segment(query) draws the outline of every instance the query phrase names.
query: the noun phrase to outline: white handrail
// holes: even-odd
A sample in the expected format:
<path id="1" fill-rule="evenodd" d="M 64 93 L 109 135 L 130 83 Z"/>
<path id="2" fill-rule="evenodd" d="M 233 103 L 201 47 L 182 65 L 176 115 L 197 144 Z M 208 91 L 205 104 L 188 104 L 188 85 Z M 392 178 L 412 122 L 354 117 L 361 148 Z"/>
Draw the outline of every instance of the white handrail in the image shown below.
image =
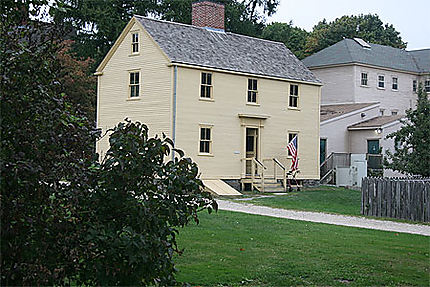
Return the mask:
<path id="1" fill-rule="evenodd" d="M 287 179 L 287 175 L 285 166 L 277 159 L 275 158 L 273 158 L 274 164 L 274 178 L 275 182 L 277 182 L 276 167 L 277 164 L 283 171 L 283 176 L 282 180 L 283 182 L 284 192 L 286 192 L 287 188 L 287 183 L 286 185 Z"/>

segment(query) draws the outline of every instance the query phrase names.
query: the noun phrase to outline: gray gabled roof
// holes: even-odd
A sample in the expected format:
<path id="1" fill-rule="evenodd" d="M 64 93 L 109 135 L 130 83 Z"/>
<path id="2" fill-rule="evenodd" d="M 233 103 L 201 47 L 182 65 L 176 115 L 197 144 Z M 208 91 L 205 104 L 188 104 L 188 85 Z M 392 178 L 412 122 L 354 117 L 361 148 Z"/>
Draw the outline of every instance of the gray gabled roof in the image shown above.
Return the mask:
<path id="1" fill-rule="evenodd" d="M 353 63 L 359 63 L 405 71 L 420 73 L 428 72 L 430 69 L 430 49 L 419 50 L 415 51 L 407 51 L 405 50 L 377 44 L 369 43 L 370 49 L 362 46 L 356 41 L 352 39 L 345 39 L 318 52 L 304 59 L 303 62 L 306 66 L 311 68 L 314 67 Z"/>
<path id="2" fill-rule="evenodd" d="M 425 73 L 429 73 L 430 71 L 430 49 L 422 49 L 420 50 L 414 50 L 409 52 L 412 56 L 414 59 L 418 67 L 421 71 Z"/>
<path id="3" fill-rule="evenodd" d="M 374 103 L 355 103 L 341 104 L 337 104 L 321 105 L 320 110 L 320 121 L 323 122 L 337 117 L 357 111 L 380 103 L 378 103 L 372 102 Z"/>
<path id="4" fill-rule="evenodd" d="M 316 77 L 283 43 L 270 41 L 241 35 L 228 32 L 215 31 L 204 28 L 172 22 L 157 20 L 135 15 L 136 18 L 166 54 L 172 62 L 219 69 L 287 79 L 317 83 L 321 83 Z"/>
<path id="5" fill-rule="evenodd" d="M 389 123 L 391 123 L 399 120 L 405 116 L 399 115 L 392 115 L 390 116 L 379 116 L 359 123 L 352 125 L 347 128 L 350 130 L 357 129 L 361 129 L 376 128 L 381 127 Z"/>

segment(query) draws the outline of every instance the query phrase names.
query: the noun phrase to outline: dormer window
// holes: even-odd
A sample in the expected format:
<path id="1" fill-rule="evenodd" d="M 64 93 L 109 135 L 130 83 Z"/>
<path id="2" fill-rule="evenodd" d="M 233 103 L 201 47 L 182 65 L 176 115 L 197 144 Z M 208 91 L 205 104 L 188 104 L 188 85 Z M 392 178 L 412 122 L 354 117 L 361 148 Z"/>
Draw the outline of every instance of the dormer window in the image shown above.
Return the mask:
<path id="1" fill-rule="evenodd" d="M 139 53 L 139 35 L 136 31 L 136 33 L 132 33 L 132 54 L 136 54 Z"/>
<path id="2" fill-rule="evenodd" d="M 250 103 L 257 103 L 257 96 L 258 92 L 257 83 L 257 79 L 248 79 L 248 89 L 247 102 Z"/>

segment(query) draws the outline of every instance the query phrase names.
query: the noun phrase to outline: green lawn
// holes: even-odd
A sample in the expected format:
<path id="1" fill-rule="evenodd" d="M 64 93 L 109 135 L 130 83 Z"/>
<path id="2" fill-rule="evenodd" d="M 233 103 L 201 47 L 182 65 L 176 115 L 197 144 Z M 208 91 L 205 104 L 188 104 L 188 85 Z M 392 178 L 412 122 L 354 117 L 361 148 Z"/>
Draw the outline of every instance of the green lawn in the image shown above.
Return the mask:
<path id="1" fill-rule="evenodd" d="M 254 204 L 280 208 L 310 211 L 314 211 L 334 213 L 349 215 L 359 216 L 361 207 L 361 191 L 334 187 L 325 187 L 321 187 L 308 189 L 298 192 L 287 193 L 286 195 L 281 195 L 273 197 L 259 198 L 247 202 Z"/>
<path id="2" fill-rule="evenodd" d="M 384 286 L 389 285 L 412 286 L 429 286 L 429 238 L 422 236 L 313 223 L 223 211 L 216 214 L 200 213 L 200 225 L 191 225 L 181 230 L 178 239 L 180 248 L 185 248 L 183 255 L 174 258 L 178 268 L 177 279 L 181 282 L 187 282 L 195 286 L 285 286 L 296 285 L 339 286 Z"/>

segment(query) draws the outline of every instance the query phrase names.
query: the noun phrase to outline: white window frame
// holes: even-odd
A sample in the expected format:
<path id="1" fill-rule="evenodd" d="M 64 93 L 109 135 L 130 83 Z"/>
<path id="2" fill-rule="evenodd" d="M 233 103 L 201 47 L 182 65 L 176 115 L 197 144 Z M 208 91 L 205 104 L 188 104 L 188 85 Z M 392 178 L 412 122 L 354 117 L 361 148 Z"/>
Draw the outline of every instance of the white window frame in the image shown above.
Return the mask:
<path id="1" fill-rule="evenodd" d="M 362 87 L 366 87 L 370 86 L 368 84 L 368 72 L 366 72 L 362 71 L 360 75 L 361 75 L 360 78 L 360 84 Z M 365 84 L 363 84 L 363 80 L 365 80 Z M 363 78 L 363 76 L 364 75 L 367 77 Z"/>
<path id="2" fill-rule="evenodd" d="M 391 87 L 393 91 L 397 91 L 399 90 L 398 77 L 394 76 L 392 78 L 392 85 Z"/>
<path id="3" fill-rule="evenodd" d="M 199 131 L 198 150 L 198 154 L 201 155 L 213 155 L 213 125 L 204 124 L 200 124 L 199 127 Z M 210 131 L 209 138 L 202 138 L 202 129 L 207 129 Z M 204 151 L 201 150 L 202 145 L 202 142 L 208 142 L 208 146 L 209 150 L 208 152 Z"/>
<path id="4" fill-rule="evenodd" d="M 377 88 L 380 89 L 385 89 L 385 75 L 383 75 L 379 74 L 377 77 Z M 380 83 L 384 84 L 383 85 L 383 87 L 380 87 Z M 381 82 L 380 77 L 382 77 L 383 78 Z"/>
<path id="5" fill-rule="evenodd" d="M 139 40 L 140 36 L 138 31 L 132 31 L 131 34 L 131 53 L 132 55 L 136 55 L 139 54 L 140 50 Z"/>
<path id="6" fill-rule="evenodd" d="M 427 78 L 424 82 L 424 88 L 425 92 L 430 93 L 430 78 Z"/>
<path id="7" fill-rule="evenodd" d="M 204 71 L 205 72 L 201 72 L 200 77 L 200 99 L 205 100 L 212 100 L 213 98 L 213 73 Z M 210 75 L 210 83 L 208 83 L 208 79 L 207 75 Z M 209 90 L 209 97 L 207 97 L 207 94 Z M 205 78 L 202 76 L 206 75 Z"/>
<path id="8" fill-rule="evenodd" d="M 299 108 L 300 90 L 300 85 L 298 84 L 290 84 L 289 87 L 288 107 L 292 109 L 297 109 Z M 292 87 L 295 86 L 297 87 L 297 95 L 293 94 L 292 93 Z M 293 98 L 296 99 L 296 106 L 292 105 L 291 106 L 291 101 Z"/>
<path id="9" fill-rule="evenodd" d="M 248 78 L 247 81 L 247 93 L 246 100 L 247 104 L 259 104 L 259 100 L 258 85 L 258 79 L 254 78 Z M 255 96 L 255 101 L 252 101 L 253 96 Z M 252 81 L 251 87 L 250 89 L 250 81 Z M 251 94 L 251 102 L 249 99 Z M 254 80 L 255 82 L 255 90 L 254 87 Z"/>
<path id="10" fill-rule="evenodd" d="M 141 75 L 140 70 L 132 70 L 128 72 L 128 98 L 131 99 L 139 99 L 141 96 L 141 83 L 142 83 L 141 79 Z M 136 87 L 137 85 L 137 96 L 132 96 L 132 92 L 133 88 L 131 87 Z M 133 80 L 133 82 L 131 76 L 133 73 L 134 75 L 137 73 L 138 75 L 138 79 L 137 77 L 138 82 L 136 84 L 135 80 L 136 80 L 135 75 Z"/>
<path id="11" fill-rule="evenodd" d="M 417 92 L 417 80 L 413 80 L 412 83 L 412 90 L 413 92 Z"/>

